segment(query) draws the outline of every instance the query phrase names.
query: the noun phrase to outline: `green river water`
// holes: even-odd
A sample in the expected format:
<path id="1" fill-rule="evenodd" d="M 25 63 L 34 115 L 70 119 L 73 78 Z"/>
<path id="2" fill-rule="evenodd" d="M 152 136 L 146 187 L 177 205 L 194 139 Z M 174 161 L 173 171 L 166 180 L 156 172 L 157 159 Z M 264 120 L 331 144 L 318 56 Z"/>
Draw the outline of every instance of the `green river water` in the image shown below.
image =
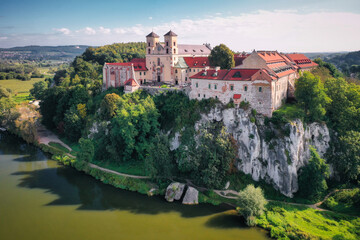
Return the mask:
<path id="1" fill-rule="evenodd" d="M 28 145 L 16 137 L 5 133 L 0 133 L 0 240 L 48 240 L 67 239 L 88 240 L 97 239 L 101 240 L 114 239 L 232 239 L 256 240 L 267 239 L 266 232 L 258 228 L 249 228 L 245 226 L 241 218 L 233 214 L 235 212 L 225 207 L 217 207 L 205 204 L 194 206 L 186 206 L 179 203 L 168 203 L 161 197 L 150 197 L 136 193 L 121 190 L 102 183 L 69 167 L 60 166 L 41 151 L 34 146 Z"/>

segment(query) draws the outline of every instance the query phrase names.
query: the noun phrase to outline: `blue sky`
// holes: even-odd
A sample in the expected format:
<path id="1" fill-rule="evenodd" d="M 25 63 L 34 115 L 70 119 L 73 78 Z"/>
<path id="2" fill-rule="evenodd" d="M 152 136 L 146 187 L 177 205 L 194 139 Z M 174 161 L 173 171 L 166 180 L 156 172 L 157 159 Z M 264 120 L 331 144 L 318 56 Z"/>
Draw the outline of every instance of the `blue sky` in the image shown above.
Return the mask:
<path id="1" fill-rule="evenodd" d="M 203 1 L 161 1 L 157 0 L 149 1 L 102 1 L 80 0 L 47 1 L 39 0 L 26 1 L 12 0 L 0 0 L 0 47 L 7 47 L 31 45 L 62 45 L 75 44 L 102 45 L 116 42 L 139 41 L 144 41 L 144 35 L 153 29 L 162 36 L 169 27 L 179 35 L 179 42 L 190 43 L 199 43 L 208 42 L 212 44 L 225 43 L 235 50 L 243 50 L 248 51 L 261 48 L 274 49 L 285 51 L 327 51 L 358 50 L 360 46 L 360 0 L 311 0 L 293 1 L 289 0 L 217 1 L 213 0 Z M 314 45 L 312 41 L 321 41 Z"/>

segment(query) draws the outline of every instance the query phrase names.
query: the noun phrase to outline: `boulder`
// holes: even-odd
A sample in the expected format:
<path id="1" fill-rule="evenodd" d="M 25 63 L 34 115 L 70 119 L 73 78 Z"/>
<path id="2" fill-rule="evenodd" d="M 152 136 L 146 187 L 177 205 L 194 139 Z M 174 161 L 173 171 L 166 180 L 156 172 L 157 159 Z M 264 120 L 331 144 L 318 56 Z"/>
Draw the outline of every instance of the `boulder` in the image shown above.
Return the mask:
<path id="1" fill-rule="evenodd" d="M 165 199 L 169 202 L 173 202 L 175 198 L 175 200 L 179 200 L 183 194 L 183 193 L 185 186 L 186 185 L 178 182 L 174 182 L 169 185 L 166 190 Z"/>
<path id="2" fill-rule="evenodd" d="M 194 188 L 189 186 L 186 192 L 182 202 L 184 204 L 191 205 L 198 204 L 198 190 L 197 190 Z"/>

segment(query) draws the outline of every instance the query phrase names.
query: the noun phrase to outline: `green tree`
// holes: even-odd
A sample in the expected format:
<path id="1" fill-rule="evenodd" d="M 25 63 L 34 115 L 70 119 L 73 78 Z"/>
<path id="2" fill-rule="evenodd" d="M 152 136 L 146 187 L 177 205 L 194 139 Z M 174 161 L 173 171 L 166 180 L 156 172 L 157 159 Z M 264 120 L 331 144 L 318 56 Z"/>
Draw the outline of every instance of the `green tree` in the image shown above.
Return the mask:
<path id="1" fill-rule="evenodd" d="M 48 86 L 46 82 L 45 81 L 41 81 L 33 84 L 33 88 L 29 90 L 32 97 L 33 96 L 37 99 L 41 100 L 44 97 L 45 93 L 45 92 L 48 88 Z"/>
<path id="2" fill-rule="evenodd" d="M 305 198 L 310 199 L 317 199 L 328 189 L 327 185 L 326 180 L 329 176 L 330 172 L 329 171 L 329 167 L 326 163 L 324 159 L 320 158 L 319 154 L 317 153 L 316 149 L 310 146 L 310 158 L 308 164 L 301 168 L 299 178 L 299 195 Z"/>
<path id="3" fill-rule="evenodd" d="M 153 178 L 171 178 L 174 167 L 173 159 L 170 150 L 169 142 L 168 137 L 164 134 L 160 133 L 155 136 L 149 149 L 149 154 L 145 160 L 145 164 L 147 175 Z"/>
<path id="4" fill-rule="evenodd" d="M 234 55 L 232 51 L 225 45 L 224 44 L 220 44 L 212 49 L 211 53 L 209 56 L 209 60 L 211 65 L 214 66 L 220 66 L 222 70 L 223 69 L 229 69 L 235 66 Z"/>
<path id="5" fill-rule="evenodd" d="M 115 93 L 111 93 L 106 95 L 105 96 L 101 103 L 100 109 L 100 113 L 103 118 L 105 119 L 109 119 L 116 115 L 117 105 L 121 99 L 120 96 Z"/>
<path id="6" fill-rule="evenodd" d="M 296 86 L 295 95 L 299 105 L 303 107 L 306 115 L 307 120 L 312 121 L 321 121 L 326 113 L 326 107 L 332 100 L 325 94 L 324 87 L 319 77 L 315 76 L 308 72 L 304 72 L 302 76 L 297 80 L 295 86 Z"/>
<path id="7" fill-rule="evenodd" d="M 78 154 L 77 155 L 78 160 L 80 161 L 91 162 L 94 156 L 94 146 L 93 142 L 89 139 L 80 138 L 79 140 L 80 150 Z"/>
<path id="8" fill-rule="evenodd" d="M 6 127 L 9 128 L 14 128 L 15 126 L 15 120 L 19 117 L 19 113 L 18 112 L 14 110 L 15 104 L 11 97 L 11 95 L 9 91 L 8 91 L 4 88 L 0 86 L 0 126 Z"/>
<path id="9" fill-rule="evenodd" d="M 211 188 L 220 188 L 224 187 L 226 176 L 230 170 L 231 163 L 232 163 L 236 156 L 236 151 L 231 141 L 230 136 L 225 130 L 225 127 L 219 123 L 213 123 L 206 126 L 202 126 L 196 134 L 198 138 L 196 142 L 194 138 L 195 131 L 186 130 L 182 136 L 182 143 L 176 153 L 176 157 L 179 171 L 187 175 L 191 176 L 195 183 Z"/>
<path id="10" fill-rule="evenodd" d="M 252 184 L 250 185 L 249 185 L 243 190 L 239 192 L 239 197 L 237 203 L 237 210 L 241 215 L 245 217 L 248 225 L 251 226 L 255 225 L 255 218 L 263 214 L 267 202 L 264 196 L 262 189 L 259 187 L 255 188 Z"/>
<path id="11" fill-rule="evenodd" d="M 159 114 L 151 96 L 145 96 L 139 91 L 134 93 L 125 95 L 122 96 L 118 104 L 118 108 L 115 115 L 111 120 L 111 129 L 109 133 L 110 141 L 111 144 L 107 148 L 115 161 L 144 161 L 147 155 L 152 139 L 158 131 L 158 120 Z"/>
<path id="12" fill-rule="evenodd" d="M 83 127 L 83 123 L 81 118 L 78 113 L 76 109 L 76 107 L 73 107 L 68 110 L 67 110 L 65 114 L 64 121 L 65 132 L 68 139 L 74 142 L 76 142 L 81 136 L 81 132 Z"/>
<path id="13" fill-rule="evenodd" d="M 340 146 L 341 152 L 334 157 L 335 161 L 336 169 L 341 175 L 344 181 L 355 180 L 355 184 L 360 177 L 360 132 L 354 131 L 348 131 L 345 135 L 340 137 Z"/>
<path id="14" fill-rule="evenodd" d="M 326 80 L 324 85 L 327 96 L 332 99 L 331 103 L 327 105 L 327 116 L 329 120 L 329 125 L 335 130 L 341 134 L 345 133 L 347 131 L 353 130 L 360 131 L 360 87 L 354 84 L 350 84 L 342 78 L 331 78 Z"/>

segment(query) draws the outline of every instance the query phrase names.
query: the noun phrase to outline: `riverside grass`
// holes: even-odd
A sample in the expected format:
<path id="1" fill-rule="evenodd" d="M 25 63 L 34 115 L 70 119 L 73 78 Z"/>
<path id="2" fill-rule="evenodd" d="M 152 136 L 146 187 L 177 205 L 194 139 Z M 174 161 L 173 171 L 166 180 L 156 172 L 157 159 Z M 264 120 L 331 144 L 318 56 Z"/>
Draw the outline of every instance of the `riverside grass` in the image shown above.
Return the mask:
<path id="1" fill-rule="evenodd" d="M 268 203 L 266 213 L 256 219 L 256 223 L 258 226 L 270 231 L 270 236 L 276 239 L 342 239 L 353 240 L 360 239 L 360 218 L 354 217 L 332 212 L 315 210 L 315 209 L 304 206 L 296 206 L 288 204 L 275 202 Z"/>

